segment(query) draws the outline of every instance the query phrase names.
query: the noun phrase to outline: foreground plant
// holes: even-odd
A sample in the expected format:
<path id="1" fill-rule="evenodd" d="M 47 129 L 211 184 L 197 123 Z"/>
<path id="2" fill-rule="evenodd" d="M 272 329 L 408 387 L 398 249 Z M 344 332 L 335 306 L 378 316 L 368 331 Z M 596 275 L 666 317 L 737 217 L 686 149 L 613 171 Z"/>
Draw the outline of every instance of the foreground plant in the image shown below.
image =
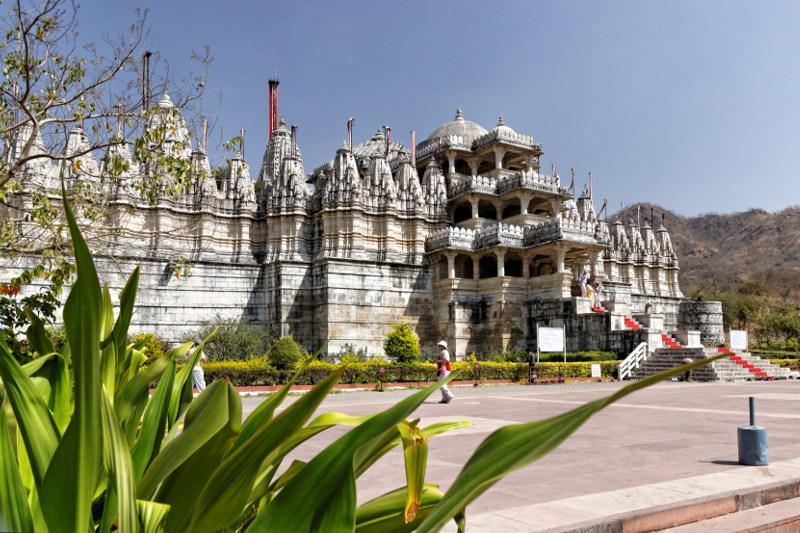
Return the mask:
<path id="1" fill-rule="evenodd" d="M 414 393 L 383 412 L 364 418 L 329 412 L 310 419 L 343 372 L 341 368 L 278 414 L 279 409 L 306 360 L 294 377 L 243 421 L 240 397 L 230 382 L 216 381 L 193 401 L 189 375 L 204 346 L 199 344 L 180 368 L 177 361 L 191 352 L 189 342 L 154 360 L 126 341 L 140 275 L 136 269 L 120 295 L 119 313 L 115 321 L 109 288 L 102 289 L 89 251 L 65 199 L 66 215 L 74 245 L 77 277 L 63 311 L 68 341 L 61 353 L 56 353 L 44 327 L 32 314 L 27 338 L 38 357 L 20 366 L 4 339 L 0 340 L 0 527 L 13 531 L 204 531 L 436 531 L 452 518 L 464 530 L 466 506 L 499 479 L 548 453 L 598 410 L 631 392 L 703 364 L 709 360 L 670 370 L 626 387 L 612 395 L 550 419 L 500 428 L 479 446 L 446 494 L 424 480 L 429 438 L 467 424 L 459 421 L 420 427 L 419 421 L 406 418 L 447 379 Z M 394 447 L 403 447 L 406 484 L 358 507 L 355 480 Z M 355 427 L 308 462 L 295 461 L 285 468 L 281 466 L 288 453 L 307 440 L 337 424 Z M 148 389 L 156 383 L 151 399 Z"/>

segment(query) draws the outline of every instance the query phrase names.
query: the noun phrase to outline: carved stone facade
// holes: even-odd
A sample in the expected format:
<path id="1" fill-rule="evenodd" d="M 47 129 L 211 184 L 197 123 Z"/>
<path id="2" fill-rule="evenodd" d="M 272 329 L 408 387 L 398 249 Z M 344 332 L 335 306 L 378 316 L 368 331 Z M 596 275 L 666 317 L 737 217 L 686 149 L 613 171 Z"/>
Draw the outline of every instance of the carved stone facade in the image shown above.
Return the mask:
<path id="1" fill-rule="evenodd" d="M 447 339 L 457 355 L 513 349 L 534 350 L 537 325 L 566 325 L 569 349 L 604 349 L 625 352 L 648 334 L 688 327 L 706 332 L 705 341 L 716 342 L 722 316 L 685 303 L 678 284 L 679 265 L 664 223 L 600 219 L 594 209 L 591 184 L 578 196 L 555 173 L 540 170 L 541 146 L 530 136 L 517 133 L 501 119 L 491 131 L 465 119 L 462 111 L 410 150 L 393 141 L 385 128 L 360 145 L 345 142 L 332 160 L 306 174 L 295 131 L 281 120 L 271 133 L 256 183 L 241 152 L 234 155 L 224 172 L 213 172 L 203 147 L 194 148 L 180 116 L 172 127 L 175 149 L 192 164 L 192 187 L 174 196 L 169 176 L 162 177 L 164 191 L 154 203 L 141 195 L 139 184 L 149 178 L 135 163 L 128 145 L 118 145 L 98 163 L 88 153 L 67 177 L 67 187 L 86 182 L 109 202 L 110 214 L 93 244 L 101 274 L 113 290 L 120 290 L 125 276 L 137 263 L 143 267 L 139 305 L 132 329 L 151 330 L 174 342 L 216 317 L 246 319 L 282 334 L 291 334 L 310 351 L 325 345 L 334 354 L 346 343 L 380 354 L 386 333 L 398 321 L 412 324 L 429 354 L 438 340 Z M 33 177 L 16 201 L 30 203 L 31 193 L 43 191 L 58 202 L 58 169 L 41 158 L 27 170 Z M 578 295 L 577 279 L 584 270 L 602 285 L 602 311 Z M 8 279 L 35 258 L 1 259 L 0 272 Z M 131 163 L 120 178 L 109 178 L 103 168 L 113 155 Z M 69 150 L 78 153 L 85 141 L 79 129 L 70 134 Z M 650 324 L 641 331 L 629 328 L 629 318 Z M 158 106 L 174 110 L 166 94 Z"/>

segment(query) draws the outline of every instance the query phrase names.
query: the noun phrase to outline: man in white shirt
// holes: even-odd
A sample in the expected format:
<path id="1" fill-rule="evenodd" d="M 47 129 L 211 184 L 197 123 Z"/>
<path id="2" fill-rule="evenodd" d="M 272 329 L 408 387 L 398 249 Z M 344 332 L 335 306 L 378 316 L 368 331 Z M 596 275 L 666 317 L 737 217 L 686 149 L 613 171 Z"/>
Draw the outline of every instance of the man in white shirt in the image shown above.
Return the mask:
<path id="1" fill-rule="evenodd" d="M 443 377 L 449 376 L 451 372 L 450 359 L 446 341 L 441 340 L 437 345 L 439 352 L 436 362 L 437 366 L 437 376 L 440 380 Z M 455 397 L 452 393 L 446 385 L 445 385 L 440 388 L 442 396 L 440 403 L 448 403 Z"/>

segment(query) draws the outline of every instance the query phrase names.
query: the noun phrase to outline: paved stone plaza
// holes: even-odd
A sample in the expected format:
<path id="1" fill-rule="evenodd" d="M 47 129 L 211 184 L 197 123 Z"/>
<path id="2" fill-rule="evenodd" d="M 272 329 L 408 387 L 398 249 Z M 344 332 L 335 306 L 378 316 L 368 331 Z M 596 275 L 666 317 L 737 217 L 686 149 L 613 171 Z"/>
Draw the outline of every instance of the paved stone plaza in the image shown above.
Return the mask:
<path id="1" fill-rule="evenodd" d="M 793 381 L 779 382 L 716 383 L 664 383 L 626 398 L 595 416 L 552 454 L 501 481 L 469 507 L 468 518 L 472 531 L 527 531 L 556 528 L 674 501 L 681 501 L 761 483 L 800 478 L 800 411 L 800 383 Z M 610 393 L 622 386 L 618 383 L 583 383 L 579 384 L 527 386 L 488 386 L 455 389 L 457 399 L 449 405 L 440 405 L 438 391 L 416 412 L 425 425 L 434 421 L 462 419 L 471 421 L 471 426 L 433 439 L 429 458 L 428 480 L 447 488 L 477 445 L 492 431 L 504 424 L 535 420 L 559 414 L 575 406 Z M 748 423 L 747 396 L 756 396 L 757 423 L 768 428 L 770 467 L 742 467 L 737 464 L 736 427 Z M 321 409 L 357 415 L 380 411 L 413 391 L 406 391 L 340 393 L 330 396 Z M 393 452 L 378 463 L 359 480 L 360 502 L 405 484 L 401 453 Z M 297 453 L 298 458 L 308 458 L 347 430 L 337 428 L 306 444 Z M 246 416 L 263 398 L 245 398 Z"/>

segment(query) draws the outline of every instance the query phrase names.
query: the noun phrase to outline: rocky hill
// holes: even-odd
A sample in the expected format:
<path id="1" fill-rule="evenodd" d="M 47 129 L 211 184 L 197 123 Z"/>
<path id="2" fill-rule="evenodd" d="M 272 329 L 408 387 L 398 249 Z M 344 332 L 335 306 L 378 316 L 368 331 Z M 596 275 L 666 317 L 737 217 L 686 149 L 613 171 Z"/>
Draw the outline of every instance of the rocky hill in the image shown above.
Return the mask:
<path id="1" fill-rule="evenodd" d="M 774 214 L 758 209 L 729 214 L 704 214 L 692 217 L 683 217 L 655 205 L 639 204 L 642 218 L 650 216 L 651 208 L 658 218 L 663 211 L 666 226 L 669 230 L 681 264 L 681 286 L 687 296 L 714 294 L 721 292 L 743 292 L 768 295 L 781 298 L 797 298 L 800 294 L 800 207 L 790 207 Z M 623 217 L 635 219 L 637 215 L 637 204 L 623 209 Z"/>

